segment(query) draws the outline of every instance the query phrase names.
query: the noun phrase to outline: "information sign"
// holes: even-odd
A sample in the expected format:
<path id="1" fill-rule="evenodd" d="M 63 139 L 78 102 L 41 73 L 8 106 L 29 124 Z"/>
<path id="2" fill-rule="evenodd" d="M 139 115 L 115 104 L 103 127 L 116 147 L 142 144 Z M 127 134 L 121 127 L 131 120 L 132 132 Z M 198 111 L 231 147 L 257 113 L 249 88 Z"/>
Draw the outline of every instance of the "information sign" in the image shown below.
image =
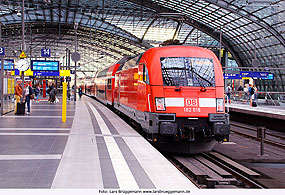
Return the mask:
<path id="1" fill-rule="evenodd" d="M 32 69 L 29 69 L 23 73 L 25 74 L 23 75 L 28 76 L 33 76 L 33 71 L 30 70 Z"/>
<path id="2" fill-rule="evenodd" d="M 4 47 L 0 47 L 0 56 L 5 56 L 5 48 Z"/>
<path id="3" fill-rule="evenodd" d="M 270 73 L 269 73 L 267 78 L 261 78 L 264 80 L 273 80 L 274 78 L 274 74 Z"/>
<path id="4" fill-rule="evenodd" d="M 46 71 L 59 72 L 59 61 L 53 61 L 37 60 L 31 60 L 31 69 L 34 71 Z"/>
<path id="5" fill-rule="evenodd" d="M 267 78 L 269 74 L 269 72 L 265 72 L 251 71 L 240 71 L 240 73 L 241 77 L 245 77 L 256 78 Z"/>
<path id="6" fill-rule="evenodd" d="M 227 73 L 222 74 L 224 75 L 224 79 L 241 79 L 240 74 L 235 74 Z"/>
<path id="7" fill-rule="evenodd" d="M 41 49 L 41 57 L 51 57 L 51 54 L 50 49 Z"/>
<path id="8" fill-rule="evenodd" d="M 40 72 L 34 71 L 33 74 L 35 76 L 59 76 L 59 72 Z"/>
<path id="9" fill-rule="evenodd" d="M 70 70 L 60 70 L 60 76 L 70 76 Z"/>
<path id="10" fill-rule="evenodd" d="M 14 60 L 12 59 L 4 59 L 4 70 L 14 70 Z M 0 59 L 0 71 L 1 69 L 2 62 Z"/>

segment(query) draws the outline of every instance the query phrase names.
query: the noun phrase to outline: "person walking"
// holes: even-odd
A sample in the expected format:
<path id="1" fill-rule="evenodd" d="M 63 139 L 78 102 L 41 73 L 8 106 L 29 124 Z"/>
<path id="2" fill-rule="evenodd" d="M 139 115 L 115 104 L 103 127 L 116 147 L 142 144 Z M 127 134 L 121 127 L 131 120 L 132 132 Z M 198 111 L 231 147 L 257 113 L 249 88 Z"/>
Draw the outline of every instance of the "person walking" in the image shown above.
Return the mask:
<path id="1" fill-rule="evenodd" d="M 17 103 L 20 103 L 22 96 L 22 88 L 21 83 L 22 85 L 22 80 L 18 80 L 17 85 L 15 87 L 15 96 L 16 102 L 15 111 L 15 115 L 17 112 Z"/>
<path id="2" fill-rule="evenodd" d="M 49 95 L 48 103 L 51 103 L 51 92 L 54 88 L 54 84 L 52 83 L 49 87 L 47 91 L 47 92 Z"/>
<path id="3" fill-rule="evenodd" d="M 230 85 L 229 83 L 226 89 L 226 94 L 228 98 L 228 102 L 231 103 L 231 97 L 232 89 Z"/>
<path id="4" fill-rule="evenodd" d="M 39 84 L 38 83 L 35 89 L 36 101 L 38 104 L 39 102 L 40 88 Z"/>
<path id="5" fill-rule="evenodd" d="M 27 84 L 24 90 L 25 90 L 24 92 L 25 96 L 25 100 L 27 104 L 28 111 L 27 112 L 28 116 L 30 113 L 30 100 L 33 99 L 34 99 L 33 94 L 33 92 L 32 87 L 31 87 Z"/>
<path id="6" fill-rule="evenodd" d="M 79 95 L 80 99 L 82 96 L 82 92 L 83 94 L 82 89 L 80 86 L 78 90 Z"/>

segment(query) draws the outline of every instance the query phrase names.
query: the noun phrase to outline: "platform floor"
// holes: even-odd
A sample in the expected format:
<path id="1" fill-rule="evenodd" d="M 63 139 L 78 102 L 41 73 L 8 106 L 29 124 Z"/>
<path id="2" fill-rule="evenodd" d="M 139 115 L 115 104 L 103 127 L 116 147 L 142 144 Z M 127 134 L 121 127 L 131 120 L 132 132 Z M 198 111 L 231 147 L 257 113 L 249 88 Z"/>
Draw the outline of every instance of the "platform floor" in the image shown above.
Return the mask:
<path id="1" fill-rule="evenodd" d="M 101 104 L 90 98 L 85 97 L 78 100 L 75 105 L 71 101 L 67 107 L 67 123 L 61 123 L 61 104 L 49 104 L 45 101 L 38 103 L 32 103 L 31 115 L 21 116 L 16 116 L 12 113 L 5 116 L 0 117 L 0 188 L 29 188 L 80 189 L 86 188 L 93 189 L 195 189 L 196 187 L 151 145 L 127 124 L 111 111 Z"/>
<path id="2" fill-rule="evenodd" d="M 232 103 L 230 104 L 226 104 L 226 111 L 228 107 L 229 109 L 229 111 L 238 112 L 253 115 L 261 116 L 265 117 L 278 119 L 285 120 L 285 111 L 284 106 L 267 106 L 263 104 L 260 104 L 256 107 L 250 107 L 250 105 L 246 104 L 242 104 Z"/>

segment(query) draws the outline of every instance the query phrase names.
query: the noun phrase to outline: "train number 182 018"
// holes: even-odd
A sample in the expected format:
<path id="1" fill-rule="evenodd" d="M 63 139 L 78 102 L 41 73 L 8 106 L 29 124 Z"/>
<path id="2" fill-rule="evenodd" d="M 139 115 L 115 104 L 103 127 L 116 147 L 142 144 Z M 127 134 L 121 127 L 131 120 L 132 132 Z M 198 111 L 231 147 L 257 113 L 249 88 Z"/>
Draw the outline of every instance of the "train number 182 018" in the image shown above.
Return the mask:
<path id="1" fill-rule="evenodd" d="M 199 108 L 186 108 L 188 107 L 184 108 L 184 112 L 201 112 L 201 109 Z"/>

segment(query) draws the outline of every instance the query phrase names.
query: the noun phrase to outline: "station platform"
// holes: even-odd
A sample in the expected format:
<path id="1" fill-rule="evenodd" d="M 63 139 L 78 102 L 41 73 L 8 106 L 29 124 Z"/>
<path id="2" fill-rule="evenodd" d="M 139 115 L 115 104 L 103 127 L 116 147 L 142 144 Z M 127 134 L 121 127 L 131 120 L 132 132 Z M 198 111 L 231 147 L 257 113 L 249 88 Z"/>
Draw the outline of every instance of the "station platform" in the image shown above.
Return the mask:
<path id="1" fill-rule="evenodd" d="M 197 187 L 179 171 L 161 154 L 148 142 L 127 124 L 109 109 L 100 103 L 88 97 L 84 97 L 77 100 L 76 104 L 69 102 L 67 106 L 67 119 L 66 123 L 61 123 L 61 103 L 55 104 L 50 104 L 46 101 L 42 101 L 38 103 L 32 102 L 31 115 L 20 116 L 16 116 L 12 113 L 0 117 L 0 188 L 7 188 L 76 189 L 196 189 Z"/>
<path id="2" fill-rule="evenodd" d="M 285 120 L 285 107 L 283 106 L 271 106 L 260 103 L 257 107 L 250 107 L 250 105 L 248 104 L 232 103 L 230 104 L 226 104 L 226 111 L 228 107 L 229 109 L 229 111 L 247 114 L 264 117 L 275 119 Z"/>

